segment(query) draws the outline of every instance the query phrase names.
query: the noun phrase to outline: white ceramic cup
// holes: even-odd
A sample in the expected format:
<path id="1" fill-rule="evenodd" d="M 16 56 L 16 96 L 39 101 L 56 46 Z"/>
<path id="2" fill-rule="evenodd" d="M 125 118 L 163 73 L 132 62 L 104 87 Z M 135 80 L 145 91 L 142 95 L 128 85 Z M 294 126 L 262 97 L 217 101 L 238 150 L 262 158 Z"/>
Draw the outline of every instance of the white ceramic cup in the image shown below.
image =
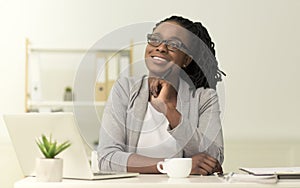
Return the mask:
<path id="1" fill-rule="evenodd" d="M 190 158 L 173 158 L 169 159 L 166 159 L 157 163 L 157 167 L 158 171 L 162 173 L 166 173 L 170 178 L 183 178 L 188 177 L 191 172 L 192 166 L 192 159 Z"/>

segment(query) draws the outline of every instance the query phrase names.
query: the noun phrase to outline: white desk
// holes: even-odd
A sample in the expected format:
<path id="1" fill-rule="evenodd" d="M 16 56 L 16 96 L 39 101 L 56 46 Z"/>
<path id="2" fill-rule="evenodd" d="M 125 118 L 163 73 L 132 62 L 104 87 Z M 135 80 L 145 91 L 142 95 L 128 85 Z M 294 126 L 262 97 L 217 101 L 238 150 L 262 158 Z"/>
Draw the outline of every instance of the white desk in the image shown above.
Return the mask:
<path id="1" fill-rule="evenodd" d="M 177 188 L 181 187 L 186 188 L 251 188 L 253 187 L 258 188 L 296 188 L 300 188 L 300 180 L 281 180 L 275 184 L 246 183 L 229 183 L 220 178 L 213 176 L 190 176 L 189 178 L 177 179 L 171 179 L 164 175 L 140 175 L 137 177 L 131 178 L 115 179 L 91 181 L 85 180 L 77 180 L 65 179 L 61 182 L 48 183 L 36 182 L 36 179 L 34 177 L 30 177 L 23 179 L 19 181 L 14 184 L 14 188 L 153 188 Z"/>

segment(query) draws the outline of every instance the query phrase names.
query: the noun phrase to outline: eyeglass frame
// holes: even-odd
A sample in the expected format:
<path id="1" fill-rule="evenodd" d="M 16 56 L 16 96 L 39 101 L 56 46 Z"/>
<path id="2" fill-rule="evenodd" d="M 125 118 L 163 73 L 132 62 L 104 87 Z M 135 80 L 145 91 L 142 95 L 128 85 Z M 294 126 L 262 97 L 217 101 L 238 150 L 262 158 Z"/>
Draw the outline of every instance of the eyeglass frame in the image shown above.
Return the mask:
<path id="1" fill-rule="evenodd" d="M 189 51 L 189 50 L 182 41 L 178 40 L 174 40 L 170 39 L 172 40 L 165 39 L 163 40 L 159 35 L 151 34 L 147 34 L 147 43 L 152 46 L 157 47 L 161 45 L 163 43 L 165 44 L 168 50 L 175 52 L 175 51 L 185 49 L 188 53 Z M 149 38 L 152 36 L 157 36 L 159 40 L 159 44 L 158 45 L 154 45 L 149 42 Z M 180 44 L 179 48 L 176 47 L 172 48 L 168 48 L 170 47 L 169 42 L 171 41 L 176 41 L 180 43 Z"/>

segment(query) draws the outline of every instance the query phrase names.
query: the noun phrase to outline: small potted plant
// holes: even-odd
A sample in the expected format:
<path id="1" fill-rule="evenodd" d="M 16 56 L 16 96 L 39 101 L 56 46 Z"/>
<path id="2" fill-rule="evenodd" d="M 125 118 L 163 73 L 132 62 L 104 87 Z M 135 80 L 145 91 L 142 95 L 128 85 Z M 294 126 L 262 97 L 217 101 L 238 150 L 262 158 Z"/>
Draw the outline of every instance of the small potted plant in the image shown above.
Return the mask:
<path id="1" fill-rule="evenodd" d="M 70 147 L 71 143 L 68 141 L 66 141 L 60 144 L 58 144 L 56 140 L 54 142 L 52 139 L 52 135 L 48 139 L 43 133 L 41 137 L 41 138 L 36 139 L 36 142 L 40 150 L 44 156 L 44 158 L 37 158 L 36 163 L 36 173 L 37 181 L 48 182 L 57 182 L 62 181 L 63 165 L 63 159 L 61 158 L 55 158 L 57 155 L 69 147 Z"/>

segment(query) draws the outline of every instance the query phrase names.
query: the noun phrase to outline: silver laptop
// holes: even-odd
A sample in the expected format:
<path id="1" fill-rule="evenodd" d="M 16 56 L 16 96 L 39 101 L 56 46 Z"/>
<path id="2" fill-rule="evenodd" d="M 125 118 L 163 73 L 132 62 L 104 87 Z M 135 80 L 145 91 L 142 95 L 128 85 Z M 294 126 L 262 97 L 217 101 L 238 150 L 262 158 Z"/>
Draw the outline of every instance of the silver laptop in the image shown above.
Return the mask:
<path id="1" fill-rule="evenodd" d="M 92 151 L 81 136 L 75 119 L 73 113 L 23 113 L 21 114 L 6 114 L 2 116 L 4 120 L 13 145 L 24 176 L 35 176 L 35 159 L 42 156 L 35 141 L 35 140 L 43 134 L 48 135 L 52 134 L 52 137 L 60 143 L 69 139 L 72 145 L 66 150 L 59 154 L 57 157 L 63 158 L 63 178 L 81 179 L 94 180 L 127 177 L 133 177 L 138 175 L 138 173 L 107 172 L 98 172 L 92 171 L 89 157 Z"/>

